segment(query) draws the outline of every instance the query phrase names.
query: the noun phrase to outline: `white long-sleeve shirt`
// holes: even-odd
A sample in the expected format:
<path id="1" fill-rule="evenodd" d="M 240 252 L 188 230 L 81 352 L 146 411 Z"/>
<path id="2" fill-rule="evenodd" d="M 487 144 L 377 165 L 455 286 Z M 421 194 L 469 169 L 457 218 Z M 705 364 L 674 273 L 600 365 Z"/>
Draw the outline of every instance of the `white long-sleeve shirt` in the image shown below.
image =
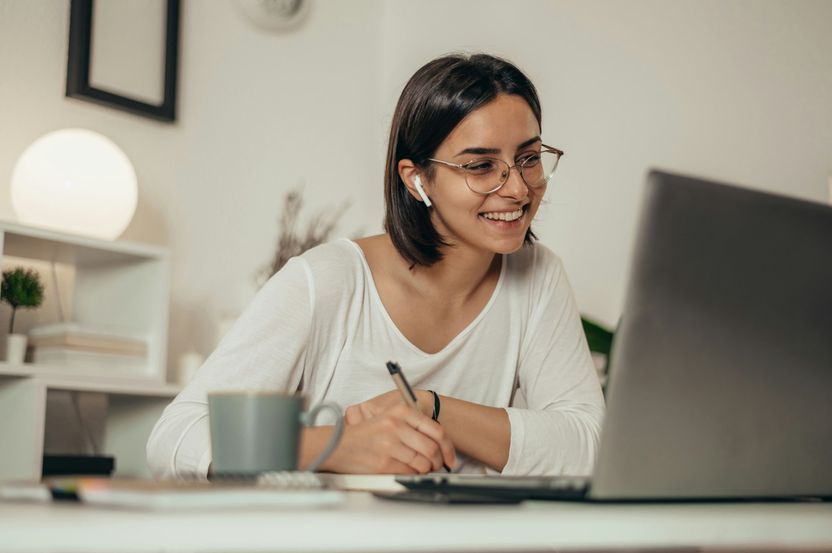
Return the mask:
<path id="1" fill-rule="evenodd" d="M 346 238 L 320 246 L 292 259 L 268 281 L 188 385 L 163 412 L 147 443 L 147 457 L 152 472 L 159 477 L 206 477 L 211 458 L 206 392 L 222 389 L 274 389 L 304 392 L 311 405 L 332 400 L 344 408 L 388 391 L 394 387 L 384 362 L 394 360 L 402 366 L 412 387 L 489 406 L 506 408 L 511 430 L 509 457 L 502 474 L 588 474 L 594 464 L 604 403 L 569 283 L 558 257 L 539 243 L 503 257 L 499 281 L 488 303 L 478 316 L 438 353 L 425 353 L 411 343 L 397 328 L 383 306 L 361 248 Z M 464 471 L 484 471 L 484 466 L 468 459 Z M 321 416 L 318 424 L 332 423 Z"/>

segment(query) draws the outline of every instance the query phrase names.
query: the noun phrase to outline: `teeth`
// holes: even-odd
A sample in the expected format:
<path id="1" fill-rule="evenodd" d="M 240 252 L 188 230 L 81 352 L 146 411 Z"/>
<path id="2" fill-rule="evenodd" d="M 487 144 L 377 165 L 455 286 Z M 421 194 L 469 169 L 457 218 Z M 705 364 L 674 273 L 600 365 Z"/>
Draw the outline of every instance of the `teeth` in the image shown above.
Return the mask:
<path id="1" fill-rule="evenodd" d="M 483 213 L 482 216 L 488 219 L 494 220 L 511 221 L 518 219 L 522 216 L 523 210 L 519 209 L 513 212 L 493 212 Z"/>

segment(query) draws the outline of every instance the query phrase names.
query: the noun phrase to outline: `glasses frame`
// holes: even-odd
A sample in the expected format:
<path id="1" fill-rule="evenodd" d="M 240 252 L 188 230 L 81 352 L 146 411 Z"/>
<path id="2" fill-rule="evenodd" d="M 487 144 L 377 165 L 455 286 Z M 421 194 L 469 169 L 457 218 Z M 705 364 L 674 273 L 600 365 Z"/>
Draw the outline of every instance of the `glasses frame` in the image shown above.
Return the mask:
<path id="1" fill-rule="evenodd" d="M 523 164 L 518 162 L 511 166 L 503 160 L 498 158 L 485 156 L 460 164 L 428 157 L 426 161 L 437 163 L 463 171 L 466 185 L 473 193 L 484 195 L 492 194 L 503 187 L 510 177 L 511 170 L 517 168 L 522 181 L 530 188 L 540 188 L 543 186 L 534 186 L 529 184 L 525 179 L 522 172 Z M 473 189 L 468 181 L 468 168 L 471 164 L 478 163 L 485 159 L 497 161 L 508 167 L 505 179 L 498 185 L 487 192 L 481 192 Z M 565 153 L 561 150 L 542 143 L 540 153 L 547 152 L 556 154 L 558 157 L 552 174 L 546 181 L 546 185 L 553 175 L 561 158 Z"/>

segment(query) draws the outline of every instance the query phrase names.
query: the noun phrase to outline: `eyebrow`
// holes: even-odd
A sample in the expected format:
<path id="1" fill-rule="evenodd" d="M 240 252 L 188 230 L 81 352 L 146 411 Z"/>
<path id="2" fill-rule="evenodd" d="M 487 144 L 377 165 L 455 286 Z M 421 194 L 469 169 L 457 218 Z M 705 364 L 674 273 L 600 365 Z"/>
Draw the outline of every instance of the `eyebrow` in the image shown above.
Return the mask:
<path id="1" fill-rule="evenodd" d="M 457 157 L 465 154 L 484 155 L 495 155 L 500 153 L 500 150 L 496 148 L 470 147 L 471 148 L 466 148 L 454 156 Z M 517 146 L 518 151 L 519 150 L 541 140 L 540 136 L 538 135 L 527 140 Z"/>

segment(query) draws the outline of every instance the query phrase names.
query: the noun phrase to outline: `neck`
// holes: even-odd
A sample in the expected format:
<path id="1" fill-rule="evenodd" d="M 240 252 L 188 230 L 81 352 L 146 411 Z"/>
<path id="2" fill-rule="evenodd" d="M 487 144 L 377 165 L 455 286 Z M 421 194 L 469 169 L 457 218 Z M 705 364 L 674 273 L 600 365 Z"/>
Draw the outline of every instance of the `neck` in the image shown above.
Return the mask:
<path id="1" fill-rule="evenodd" d="M 499 274 L 501 260 L 501 256 L 488 252 L 477 250 L 460 245 L 456 247 L 446 247 L 442 249 L 443 256 L 442 260 L 429 267 L 416 267 L 411 271 L 414 277 L 414 286 L 430 297 L 442 299 L 451 302 L 463 302 L 474 294 L 486 280 Z"/>

